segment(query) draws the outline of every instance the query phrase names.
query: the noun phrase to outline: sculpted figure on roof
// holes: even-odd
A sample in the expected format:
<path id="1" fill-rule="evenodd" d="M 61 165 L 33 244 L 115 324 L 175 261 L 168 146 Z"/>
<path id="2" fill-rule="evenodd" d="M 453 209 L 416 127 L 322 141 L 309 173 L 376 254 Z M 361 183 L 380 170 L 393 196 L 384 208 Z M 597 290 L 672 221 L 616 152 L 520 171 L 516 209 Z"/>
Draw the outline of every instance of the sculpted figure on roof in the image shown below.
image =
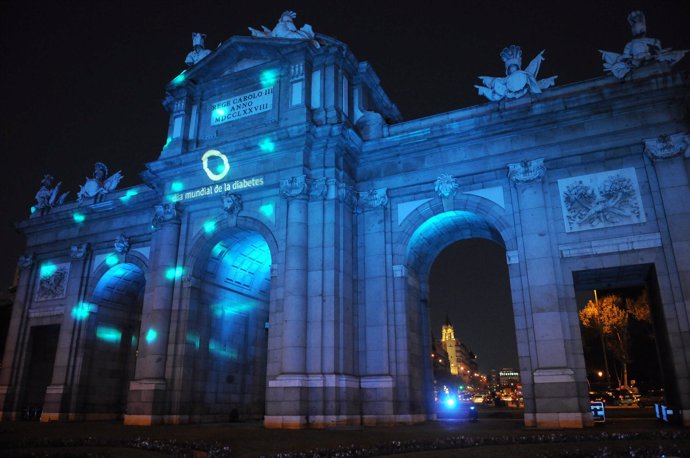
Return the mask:
<path id="1" fill-rule="evenodd" d="M 262 25 L 262 30 L 255 29 L 251 27 L 248 28 L 250 31 L 253 37 L 270 38 L 288 38 L 293 39 L 310 40 L 318 49 L 319 45 L 315 39 L 315 35 L 311 26 L 308 24 L 303 25 L 299 30 L 297 28 L 293 21 L 298 15 L 293 11 L 288 10 L 288 11 L 283 12 L 279 20 L 276 25 L 272 30 Z"/>
<path id="2" fill-rule="evenodd" d="M 483 95 L 491 101 L 497 101 L 507 98 L 515 99 L 523 96 L 528 93 L 541 93 L 543 89 L 553 86 L 557 76 L 553 76 L 540 80 L 536 79 L 541 63 L 544 59 L 542 51 L 531 61 L 525 70 L 522 70 L 522 51 L 520 46 L 512 45 L 503 49 L 500 55 L 505 64 L 506 72 L 506 77 L 497 77 L 479 76 L 484 86 L 474 85 L 479 91 L 479 95 Z"/>
<path id="3" fill-rule="evenodd" d="M 633 39 L 626 44 L 622 54 L 600 50 L 604 62 L 603 66 L 604 70 L 619 79 L 623 78 L 632 70 L 646 64 L 656 62 L 662 62 L 673 65 L 683 58 L 687 50 L 674 51 L 670 48 L 662 48 L 659 40 L 646 37 L 646 19 L 643 11 L 634 11 L 629 14 L 627 19 L 631 27 Z"/>
<path id="4" fill-rule="evenodd" d="M 186 55 L 185 63 L 189 66 L 194 65 L 210 54 L 211 51 L 204 48 L 206 35 L 198 32 L 193 32 L 192 35 L 193 46 L 193 50 Z"/>

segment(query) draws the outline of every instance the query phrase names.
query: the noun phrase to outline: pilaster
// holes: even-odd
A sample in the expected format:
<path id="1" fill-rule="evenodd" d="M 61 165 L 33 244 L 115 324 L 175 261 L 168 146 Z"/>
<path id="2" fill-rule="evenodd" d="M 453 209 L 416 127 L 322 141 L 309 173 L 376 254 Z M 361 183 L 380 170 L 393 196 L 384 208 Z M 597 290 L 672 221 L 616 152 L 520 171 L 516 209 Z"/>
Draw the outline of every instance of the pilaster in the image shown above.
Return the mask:
<path id="1" fill-rule="evenodd" d="M 151 241 L 150 270 L 153 274 L 148 278 L 146 283 L 135 373 L 135 378 L 130 384 L 125 425 L 148 425 L 162 423 L 167 392 L 167 383 L 165 377 L 165 370 L 167 361 L 168 337 L 170 330 L 170 320 L 174 289 L 182 280 L 182 267 L 176 266 L 180 234 L 180 209 L 176 203 L 167 203 L 156 206 L 152 226 L 154 233 Z"/>
<path id="2" fill-rule="evenodd" d="M 28 325 L 27 320 L 31 294 L 31 279 L 35 273 L 35 260 L 33 254 L 19 256 L 18 265 L 20 271 L 18 284 L 12 311 L 0 373 L 0 420 L 19 420 L 20 408 L 17 404 L 23 367 L 27 354 Z"/>
<path id="3" fill-rule="evenodd" d="M 525 411 L 525 426 L 571 428 L 581 428 L 592 424 L 591 414 L 580 410 L 575 372 L 569 367 L 568 348 L 562 325 L 568 321 L 567 314 L 559 309 L 556 278 L 551 250 L 549 229 L 542 222 L 548 221 L 543 180 L 547 170 L 541 158 L 508 165 L 509 171 L 508 176 L 515 186 L 516 190 L 522 234 L 523 253 L 520 260 L 525 272 L 524 302 L 530 307 L 532 320 L 530 338 L 536 351 L 531 358 L 534 401 L 526 399 L 526 403 L 534 406 L 534 412 Z"/>

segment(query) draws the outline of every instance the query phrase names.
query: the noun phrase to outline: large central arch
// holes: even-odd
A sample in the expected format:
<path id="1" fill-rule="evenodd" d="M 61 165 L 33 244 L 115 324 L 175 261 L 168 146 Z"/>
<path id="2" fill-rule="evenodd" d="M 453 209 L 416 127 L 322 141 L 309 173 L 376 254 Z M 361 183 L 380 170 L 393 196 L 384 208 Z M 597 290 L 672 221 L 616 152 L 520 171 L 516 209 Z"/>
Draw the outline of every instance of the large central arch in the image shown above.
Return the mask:
<path id="1" fill-rule="evenodd" d="M 226 420 L 245 418 L 259 419 L 264 415 L 266 374 L 268 351 L 267 343 L 271 285 L 271 267 L 276 245 L 248 221 L 240 222 L 235 226 L 230 226 L 219 220 L 205 229 L 194 247 L 191 269 L 192 286 L 189 298 L 189 318 L 184 337 L 187 348 L 191 350 L 189 360 L 193 369 L 188 387 L 191 402 L 189 412 L 192 418 Z"/>

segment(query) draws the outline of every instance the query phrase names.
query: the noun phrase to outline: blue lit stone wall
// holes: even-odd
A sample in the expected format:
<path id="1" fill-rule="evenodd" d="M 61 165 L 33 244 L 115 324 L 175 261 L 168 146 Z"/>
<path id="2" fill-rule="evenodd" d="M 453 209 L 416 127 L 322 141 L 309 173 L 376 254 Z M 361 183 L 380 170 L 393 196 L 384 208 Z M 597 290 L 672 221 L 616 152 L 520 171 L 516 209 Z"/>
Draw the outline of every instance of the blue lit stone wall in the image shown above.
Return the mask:
<path id="1" fill-rule="evenodd" d="M 35 256 L 22 272 L 0 376 L 3 418 L 14 418 L 21 409 L 28 331 L 37 325 L 61 326 L 51 385 L 46 390 L 43 420 L 121 417 L 116 396 L 99 406 L 87 401 L 102 371 L 130 372 L 124 350 L 106 364 L 89 364 L 89 358 L 117 340 L 116 326 L 138 323 L 133 378 L 128 379 L 126 424 L 180 423 L 263 417 L 265 427 L 291 428 L 410 423 L 432 418 L 428 297 L 429 269 L 438 253 L 453 242 L 477 237 L 492 240 L 506 250 L 527 427 L 591 427 L 586 378 L 575 299 L 575 273 L 638 265 L 653 266 L 669 343 L 673 398 L 681 407 L 690 405 L 686 321 L 690 288 L 687 223 L 689 219 L 687 153 L 677 147 L 666 159 L 657 159 L 643 140 L 688 133 L 683 103 L 690 76 L 650 67 L 624 82 L 608 77 L 551 89 L 540 95 L 476 106 L 404 122 L 368 64 L 358 61 L 345 45 L 329 38 L 319 50 L 304 42 L 233 37 L 195 66 L 169 81 L 164 105 L 170 114 L 168 138 L 158 161 L 146 164 L 145 186 L 114 192 L 102 204 L 68 205 L 18 224 Z M 110 269 L 132 262 L 144 273 L 142 302 L 127 320 L 99 305 L 96 285 Z M 601 213 L 596 198 L 583 209 L 566 203 L 580 181 L 601 199 L 610 183 L 622 184 L 626 194 Z M 129 253 L 113 255 L 113 241 L 124 231 L 133 240 Z M 114 303 L 135 303 L 133 288 Z"/>

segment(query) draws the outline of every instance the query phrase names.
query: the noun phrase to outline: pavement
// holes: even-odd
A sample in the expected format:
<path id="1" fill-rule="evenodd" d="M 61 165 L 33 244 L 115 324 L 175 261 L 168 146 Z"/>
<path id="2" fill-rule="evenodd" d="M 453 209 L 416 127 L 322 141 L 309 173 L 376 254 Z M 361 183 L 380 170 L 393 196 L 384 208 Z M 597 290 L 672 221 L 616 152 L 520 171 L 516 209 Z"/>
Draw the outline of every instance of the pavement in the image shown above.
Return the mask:
<path id="1" fill-rule="evenodd" d="M 124 426 L 121 422 L 98 422 L 78 423 L 0 422 L 0 457 L 120 457 L 135 458 L 171 456 L 201 458 L 222 457 L 267 457 L 402 456 L 416 458 L 441 457 L 508 457 L 512 458 L 559 457 L 612 457 L 616 456 L 655 457 L 690 456 L 690 429 L 657 421 L 650 409 L 612 409 L 607 412 L 607 421 L 592 428 L 577 430 L 543 430 L 523 427 L 521 412 L 514 409 L 488 409 L 480 412 L 480 420 L 475 423 L 453 418 L 413 425 L 389 427 L 346 427 L 321 430 L 267 430 L 258 422 L 246 422 L 186 425 L 164 425 L 149 427 Z"/>

